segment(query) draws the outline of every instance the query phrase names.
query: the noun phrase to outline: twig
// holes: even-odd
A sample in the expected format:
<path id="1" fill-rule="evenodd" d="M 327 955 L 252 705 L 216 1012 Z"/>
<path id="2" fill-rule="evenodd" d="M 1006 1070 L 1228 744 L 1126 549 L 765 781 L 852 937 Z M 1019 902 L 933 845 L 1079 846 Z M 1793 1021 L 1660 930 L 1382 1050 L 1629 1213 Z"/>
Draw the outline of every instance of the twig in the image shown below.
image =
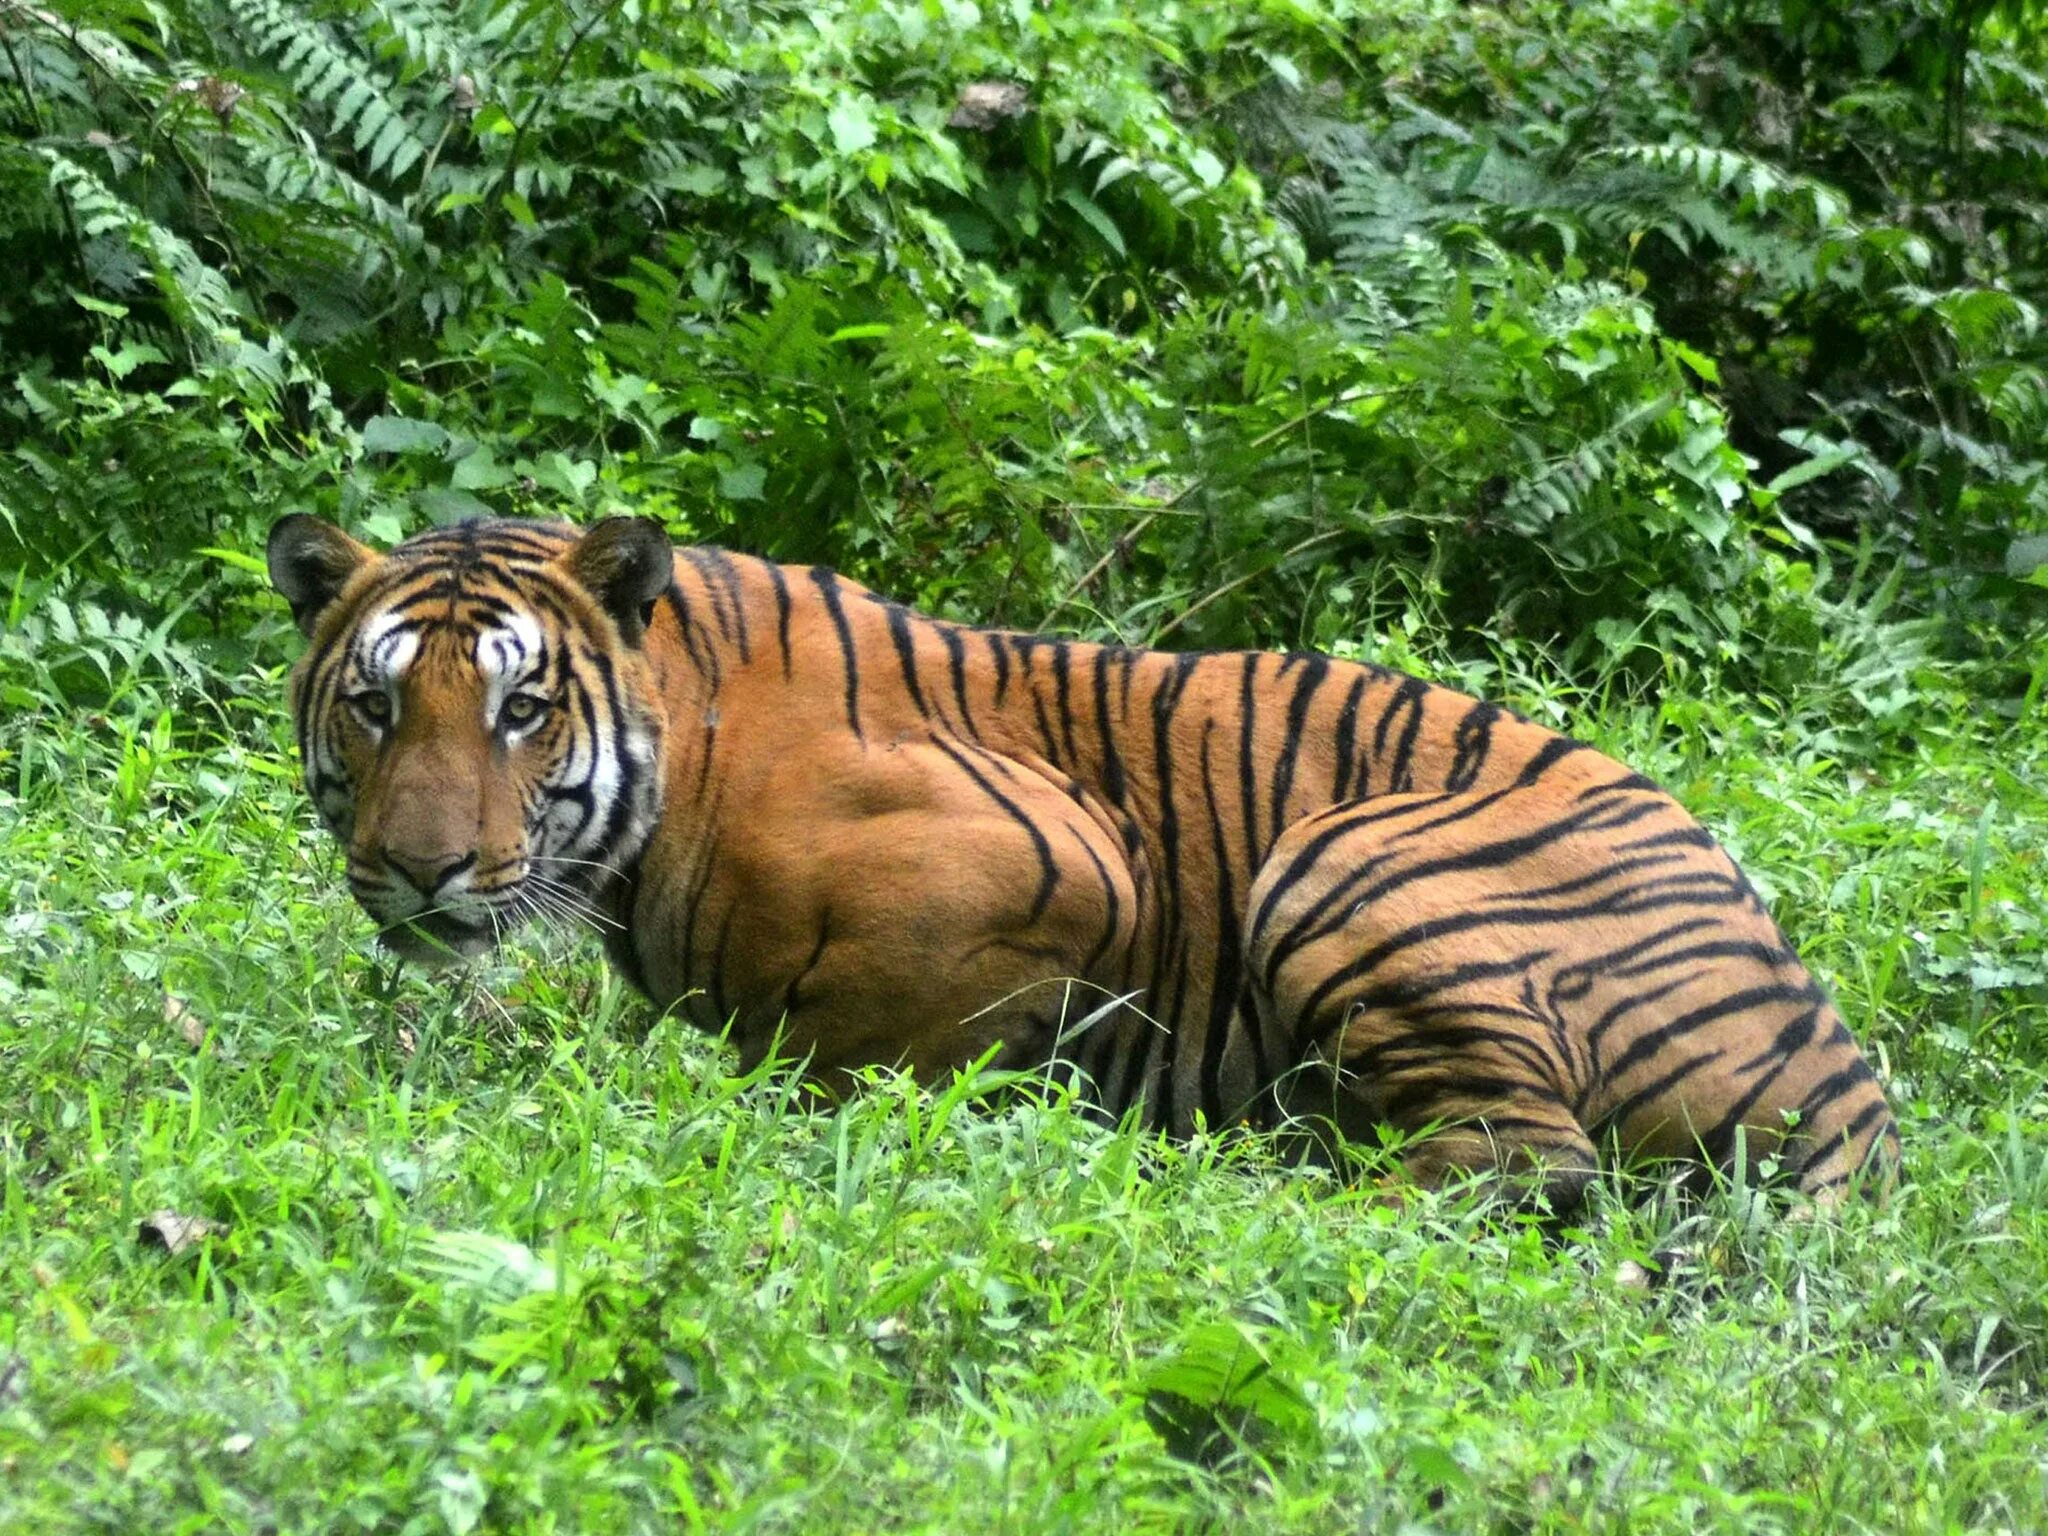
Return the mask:
<path id="1" fill-rule="evenodd" d="M 1261 576 L 1280 567 L 1288 560 L 1319 543 L 1339 537 L 1350 530 L 1342 528 L 1329 528 L 1311 535 L 1287 549 L 1269 565 L 1246 572 L 1206 594 L 1162 626 L 1153 636 L 1154 643 L 1160 642 L 1207 606 Z"/>
<path id="2" fill-rule="evenodd" d="M 1095 581 L 1117 556 L 1120 548 L 1126 548 L 1144 533 L 1159 517 L 1173 511 L 1179 503 L 1207 483 L 1207 476 L 1198 476 L 1158 506 L 1151 509 L 1130 528 L 1112 540 L 1109 549 L 1053 604 L 1052 613 L 1064 607 Z M 1401 385 L 1389 388 L 1369 387 L 1343 392 L 1258 436 L 1247 444 L 1246 452 L 1254 452 L 1307 425 L 1314 417 L 1337 407 L 1367 398 L 1403 393 L 1412 386 Z"/>
<path id="3" fill-rule="evenodd" d="M 524 119 L 516 123 L 512 142 L 508 149 L 506 163 L 493 190 L 487 213 L 494 227 L 498 225 L 504 195 L 511 184 L 527 130 L 559 82 L 575 52 L 592 31 L 621 7 L 625 0 L 607 0 L 606 4 L 595 11 L 572 34 L 557 58 L 553 69 L 540 89 Z"/>

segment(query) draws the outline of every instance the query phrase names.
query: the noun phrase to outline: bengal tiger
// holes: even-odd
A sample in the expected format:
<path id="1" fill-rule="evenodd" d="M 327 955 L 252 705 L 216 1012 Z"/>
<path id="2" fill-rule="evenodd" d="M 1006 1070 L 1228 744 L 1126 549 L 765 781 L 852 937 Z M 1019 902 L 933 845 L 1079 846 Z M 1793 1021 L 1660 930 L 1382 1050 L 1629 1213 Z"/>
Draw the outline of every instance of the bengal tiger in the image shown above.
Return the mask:
<path id="1" fill-rule="evenodd" d="M 1727 854 L 1668 793 L 1605 755 L 1507 710 L 1384 668 L 1311 654 L 1158 652 L 967 626 L 924 617 L 822 567 L 793 568 L 708 547 L 674 548 L 658 523 L 479 520 L 424 533 L 380 554 L 317 518 L 292 514 L 270 532 L 267 569 L 309 642 L 289 687 L 307 792 L 347 855 L 348 884 L 393 951 L 425 961 L 476 954 L 534 915 L 585 916 L 605 930 L 610 958 L 654 1003 L 729 1037 L 748 1066 L 779 1046 L 830 1091 L 875 1063 L 933 1078 L 985 1056 L 1071 1084 L 1104 1112 L 1170 1131 L 1315 1119 L 1353 1136 L 1391 1127 L 1422 1185 L 1472 1173 L 1570 1207 L 1596 1175 L 1603 1142 L 1630 1158 L 1773 1161 L 1817 1202 L 1894 1167 L 1899 1138 L 1883 1092 L 1842 1021 Z"/>

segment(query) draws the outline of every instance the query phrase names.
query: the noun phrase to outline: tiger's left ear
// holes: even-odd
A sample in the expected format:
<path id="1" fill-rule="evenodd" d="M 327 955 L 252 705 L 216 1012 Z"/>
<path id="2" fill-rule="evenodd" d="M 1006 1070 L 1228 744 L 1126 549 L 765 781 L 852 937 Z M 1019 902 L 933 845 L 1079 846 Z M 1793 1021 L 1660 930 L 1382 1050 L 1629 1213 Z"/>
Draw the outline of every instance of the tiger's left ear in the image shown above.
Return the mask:
<path id="1" fill-rule="evenodd" d="M 309 514 L 292 514 L 280 518 L 272 527 L 266 545 L 267 567 L 273 587 L 289 601 L 295 622 L 310 639 L 318 619 L 357 571 L 381 558 L 376 551 L 360 543 L 335 526 Z"/>
<path id="2" fill-rule="evenodd" d="M 616 624 L 628 645 L 638 645 L 652 619 L 654 604 L 674 579 L 675 551 L 663 526 L 650 518 L 614 517 L 596 524 L 559 560 L 571 577 L 592 594 Z"/>

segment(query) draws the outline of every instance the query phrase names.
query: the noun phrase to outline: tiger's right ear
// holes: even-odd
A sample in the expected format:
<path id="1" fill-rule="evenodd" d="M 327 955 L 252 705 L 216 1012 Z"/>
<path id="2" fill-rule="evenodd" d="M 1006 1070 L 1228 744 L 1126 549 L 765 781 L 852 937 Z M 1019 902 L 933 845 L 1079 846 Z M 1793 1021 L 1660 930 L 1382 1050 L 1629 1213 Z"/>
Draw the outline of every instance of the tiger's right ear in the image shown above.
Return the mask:
<path id="1" fill-rule="evenodd" d="M 358 570 L 382 557 L 333 525 L 308 514 L 296 513 L 283 516 L 273 525 L 267 540 L 266 553 L 269 575 L 274 588 L 287 599 L 299 629 L 310 638 L 319 617 Z"/>

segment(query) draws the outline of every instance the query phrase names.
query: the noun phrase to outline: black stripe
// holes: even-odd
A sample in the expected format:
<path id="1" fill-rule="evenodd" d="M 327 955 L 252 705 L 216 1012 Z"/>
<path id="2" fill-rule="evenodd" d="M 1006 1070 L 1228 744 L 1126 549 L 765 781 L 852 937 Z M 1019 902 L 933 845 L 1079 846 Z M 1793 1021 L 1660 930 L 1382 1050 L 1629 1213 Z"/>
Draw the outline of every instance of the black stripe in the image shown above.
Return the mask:
<path id="1" fill-rule="evenodd" d="M 712 957 L 709 984 L 710 1000 L 722 1026 L 734 1021 L 735 1011 L 729 1002 L 724 983 L 725 965 L 738 903 L 728 905 L 721 921 Z"/>
<path id="2" fill-rule="evenodd" d="M 1271 825 L 1276 839 L 1287 822 L 1286 807 L 1303 742 L 1306 720 L 1313 698 L 1328 674 L 1329 661 L 1315 654 L 1300 658 L 1303 670 L 1289 703 L 1283 749 L 1275 767 L 1271 795 Z"/>
<path id="3" fill-rule="evenodd" d="M 905 684 L 914 705 L 922 718 L 930 719 L 931 710 L 926 701 L 919 683 L 914 644 L 907 611 L 899 605 L 889 604 L 886 608 L 887 622 Z"/>
<path id="4" fill-rule="evenodd" d="M 682 551 L 686 559 L 690 559 L 706 577 L 707 588 L 712 590 L 715 606 L 721 588 L 726 596 L 742 664 L 751 662 L 749 633 L 742 582 L 733 560 L 724 550 L 711 546 L 700 546 Z M 725 630 L 726 620 L 721 616 L 721 633 Z"/>
<path id="5" fill-rule="evenodd" d="M 716 684 L 722 676 L 722 667 L 715 652 L 710 648 L 707 636 L 700 644 L 700 630 L 695 622 L 686 599 L 679 585 L 672 579 L 664 594 L 665 602 L 675 621 L 687 655 L 700 674 Z"/>
<path id="6" fill-rule="evenodd" d="M 1397 714 L 1405 716 L 1386 781 L 1387 793 L 1406 793 L 1413 789 L 1410 763 L 1414 746 L 1422 721 L 1424 697 L 1430 686 L 1415 678 L 1403 678 L 1376 723 L 1373 738 L 1373 754 L 1376 762 L 1385 756 L 1388 740 Z"/>
<path id="7" fill-rule="evenodd" d="M 830 928 L 831 910 L 828 904 L 820 914 L 818 935 L 811 951 L 803 966 L 791 978 L 784 991 L 781 1011 L 785 1018 L 796 1011 L 801 1002 L 800 991 L 802 983 L 815 972 L 830 941 Z"/>
<path id="8" fill-rule="evenodd" d="M 1161 891 L 1178 896 L 1181 874 L 1180 817 L 1174 791 L 1173 767 L 1175 748 L 1172 731 L 1185 690 L 1201 658 L 1194 653 L 1180 653 L 1166 662 L 1152 698 L 1154 768 L 1159 807 L 1156 829 L 1162 864 Z M 1150 996 L 1154 1011 L 1169 1027 L 1177 1020 L 1188 982 L 1179 900 L 1163 900 L 1155 923 Z M 1144 1059 L 1150 1054 L 1151 1042 L 1148 1037 L 1127 1065 L 1125 1080 L 1118 1084 L 1110 1108 L 1119 1110 L 1128 1103 L 1133 1081 L 1141 1077 Z M 1147 1025 L 1143 1033 L 1147 1036 L 1157 1032 Z"/>
<path id="9" fill-rule="evenodd" d="M 629 985 L 644 996 L 651 996 L 651 990 L 637 946 L 637 906 L 640 889 L 639 868 L 637 859 L 632 867 L 620 873 L 618 886 L 612 901 L 612 910 L 618 914 L 618 927 L 605 933 L 604 944 L 608 960 L 623 973 Z"/>
<path id="10" fill-rule="evenodd" d="M 1448 938 L 1480 928 L 1563 923 L 1583 924 L 1589 916 L 1608 909 L 1604 901 L 1573 910 L 1533 908 L 1505 908 L 1490 912 L 1446 912 L 1409 925 L 1343 966 L 1331 971 L 1311 992 L 1300 1010 L 1298 1028 L 1311 1024 L 1328 998 L 1342 987 L 1366 977 L 1392 957 L 1416 944 Z M 1665 905 L 1679 904 L 1675 898 Z"/>
<path id="11" fill-rule="evenodd" d="M 1041 693 L 1036 684 L 1032 659 L 1036 647 L 1044 642 L 1035 637 L 1011 635 L 1010 640 L 1019 660 L 1021 674 L 1028 684 L 1034 719 L 1045 760 L 1056 767 L 1069 766 L 1061 758 L 1057 739 Z"/>
<path id="12" fill-rule="evenodd" d="M 1553 736 L 1529 761 L 1518 776 L 1517 783 L 1523 786 L 1533 785 L 1552 767 L 1564 758 L 1588 749 L 1581 743 L 1563 736 Z"/>
<path id="13" fill-rule="evenodd" d="M 1107 912 L 1103 933 L 1083 964 L 1080 975 L 1092 980 L 1102 957 L 1117 937 L 1121 920 L 1121 899 L 1110 871 L 1084 834 L 1076 832 L 1076 840 L 1095 868 L 1103 886 L 1107 904 Z"/>
<path id="14" fill-rule="evenodd" d="M 968 700 L 965 645 L 957 628 L 951 625 L 939 625 L 938 632 L 947 650 L 950 675 L 956 706 L 960 714 L 961 725 L 970 736 L 979 736 Z"/>
<path id="15" fill-rule="evenodd" d="M 999 709 L 1003 706 L 1007 692 L 1009 675 L 1009 659 L 1001 634 L 982 630 L 983 637 L 991 653 L 996 675 L 996 684 L 994 698 L 995 707 Z"/>
<path id="16" fill-rule="evenodd" d="M 1366 687 L 1367 677 L 1362 673 L 1355 677 L 1338 714 L 1333 749 L 1335 760 L 1335 774 L 1332 791 L 1333 802 L 1346 800 L 1354 763 L 1358 709 Z M 1364 791 L 1364 782 L 1360 781 L 1360 792 Z"/>
<path id="17" fill-rule="evenodd" d="M 1078 766 L 1080 759 L 1074 735 L 1070 694 L 1071 648 L 1066 641 L 1054 641 L 1052 645 L 1052 666 L 1055 682 L 1055 702 L 1061 725 L 1061 734 L 1065 749 L 1064 765 L 1070 768 Z"/>
<path id="18" fill-rule="evenodd" d="M 777 612 L 777 630 L 785 680 L 793 678 L 793 668 L 790 638 L 790 628 L 792 604 L 786 578 L 780 565 L 773 562 L 761 562 L 773 589 Z"/>
<path id="19" fill-rule="evenodd" d="M 857 655 L 849 624 L 843 607 L 836 575 L 827 567 L 817 566 L 810 569 L 809 576 L 820 592 L 834 626 L 841 649 L 846 677 L 845 704 L 849 726 L 858 741 L 864 746 L 865 740 L 858 713 L 859 671 Z"/>
<path id="20" fill-rule="evenodd" d="M 1239 734 L 1239 785 L 1248 870 L 1255 870 L 1262 861 L 1261 845 L 1258 833 L 1257 792 L 1253 758 L 1257 702 L 1256 679 L 1261 653 L 1247 651 L 1241 659 L 1242 669 L 1237 727 Z"/>
<path id="21" fill-rule="evenodd" d="M 1455 735 L 1455 754 L 1446 782 L 1446 788 L 1453 791 L 1470 789 L 1483 768 L 1490 751 L 1492 726 L 1501 713 L 1495 705 L 1481 701 L 1475 703 L 1459 722 Z"/>
<path id="22" fill-rule="evenodd" d="M 1222 1064 L 1243 988 L 1238 908 L 1230 866 L 1227 831 L 1215 793 L 1210 750 L 1214 722 L 1209 722 L 1203 734 L 1200 756 L 1200 771 L 1214 854 L 1218 927 L 1214 947 L 1214 962 L 1210 980 L 1209 1015 L 1205 1025 L 1199 1083 L 1200 1100 L 1205 1110 L 1216 1111 L 1222 1098 Z M 1263 1083 L 1269 1075 L 1262 1048 L 1257 1053 L 1257 1077 Z"/>
<path id="23" fill-rule="evenodd" d="M 1699 1138 L 1710 1161 L 1722 1162 L 1733 1148 L 1736 1132 L 1759 1100 L 1777 1083 L 1815 1034 L 1821 1009 L 1817 1006 L 1796 1017 L 1780 1030 L 1771 1048 L 1732 1069 L 1739 1072 L 1758 1072 L 1758 1076 L 1741 1095 L 1726 1107 L 1719 1121 Z"/>
<path id="24" fill-rule="evenodd" d="M 1041 876 L 1026 922 L 1033 925 L 1043 915 L 1059 882 L 1060 874 L 1048 840 L 1034 818 L 1001 791 L 993 782 L 978 771 L 963 752 L 958 750 L 934 733 L 929 739 L 969 777 L 971 781 L 1027 833 L 1039 861 Z"/>
<path id="25" fill-rule="evenodd" d="M 1115 743 L 1110 711 L 1107 667 L 1110 653 L 1106 648 L 1096 648 L 1093 657 L 1094 690 L 1099 747 L 1102 757 L 1102 790 L 1112 804 L 1121 807 L 1125 791 L 1125 779 L 1123 765 Z"/>
<path id="26" fill-rule="evenodd" d="M 1716 939 L 1660 954 L 1611 969 L 1606 974 L 1617 979 L 1634 979 L 1682 962 L 1718 959 L 1748 959 L 1773 967 L 1784 967 L 1794 963 L 1794 957 L 1781 946 L 1754 939 Z M 1668 936 L 1668 930 L 1656 936 L 1659 941 Z"/>
<path id="27" fill-rule="evenodd" d="M 1695 1031 L 1747 1010 L 1785 1001 L 1791 990 L 1775 984 L 1741 989 L 1668 1019 L 1634 1037 L 1608 1068 L 1609 1079 L 1616 1079 L 1633 1067 L 1658 1055 Z"/>
<path id="28" fill-rule="evenodd" d="M 1719 1048 L 1711 1048 L 1701 1053 L 1682 1059 L 1611 1108 L 1596 1127 L 1591 1128 L 1596 1136 L 1611 1126 L 1618 1130 L 1645 1106 L 1659 1099 L 1680 1082 L 1702 1068 L 1719 1061 L 1726 1052 Z"/>

